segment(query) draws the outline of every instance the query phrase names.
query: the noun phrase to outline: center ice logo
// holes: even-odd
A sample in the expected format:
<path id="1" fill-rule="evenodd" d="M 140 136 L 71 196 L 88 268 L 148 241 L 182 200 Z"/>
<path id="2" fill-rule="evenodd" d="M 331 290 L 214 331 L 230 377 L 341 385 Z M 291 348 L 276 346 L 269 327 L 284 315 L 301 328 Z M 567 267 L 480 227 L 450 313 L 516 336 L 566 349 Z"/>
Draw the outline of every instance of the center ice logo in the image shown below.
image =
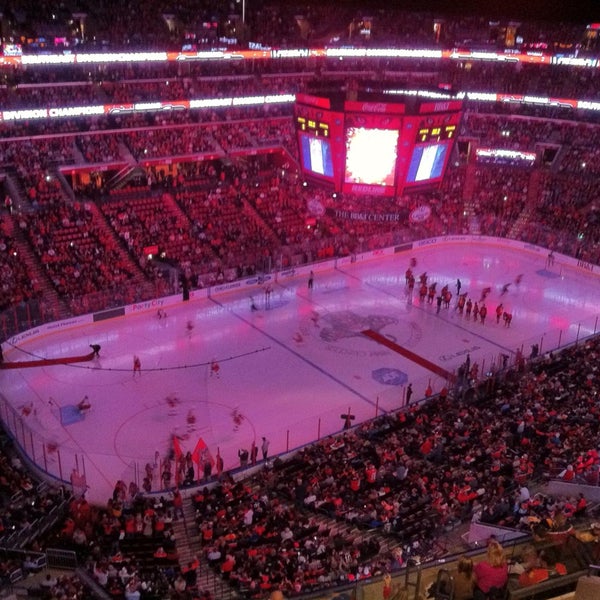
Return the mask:
<path id="1" fill-rule="evenodd" d="M 324 319 L 328 324 L 320 330 L 320 338 L 327 342 L 334 342 L 339 340 L 358 336 L 362 336 L 362 331 L 369 329 L 380 333 L 383 328 L 389 325 L 393 325 L 398 324 L 398 319 L 389 316 L 381 315 L 372 315 L 362 316 L 350 311 L 343 311 L 327 315 Z"/>
<path id="2" fill-rule="evenodd" d="M 369 342 L 362 332 L 369 329 L 378 333 L 393 341 L 409 348 L 418 343 L 423 334 L 420 326 L 413 321 L 386 315 L 361 315 L 351 311 L 341 311 L 327 314 L 316 320 L 312 319 L 313 325 L 306 320 L 301 331 L 302 337 L 314 337 L 325 343 L 325 350 L 345 356 L 364 357 L 382 357 L 390 354 L 390 350 L 379 345 Z M 386 331 L 387 326 L 392 326 Z M 391 329 L 392 333 L 386 333 Z"/>

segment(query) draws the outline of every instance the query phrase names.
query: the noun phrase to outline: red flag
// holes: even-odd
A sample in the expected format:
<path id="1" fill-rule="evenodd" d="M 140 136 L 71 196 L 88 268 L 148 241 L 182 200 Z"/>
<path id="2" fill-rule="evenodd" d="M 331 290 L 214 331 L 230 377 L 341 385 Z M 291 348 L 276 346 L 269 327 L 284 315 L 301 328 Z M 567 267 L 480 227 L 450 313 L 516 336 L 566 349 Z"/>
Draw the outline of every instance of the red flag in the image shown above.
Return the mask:
<path id="1" fill-rule="evenodd" d="M 204 463 L 207 459 L 211 461 L 211 465 L 214 465 L 214 460 L 211 455 L 208 449 L 206 444 L 202 438 L 199 439 L 193 452 L 192 453 L 192 459 L 198 466 L 201 462 Z"/>
<path id="2" fill-rule="evenodd" d="M 177 436 L 173 436 L 173 447 L 175 455 L 176 460 L 180 460 L 183 454 L 182 448 L 181 447 L 180 442 Z"/>

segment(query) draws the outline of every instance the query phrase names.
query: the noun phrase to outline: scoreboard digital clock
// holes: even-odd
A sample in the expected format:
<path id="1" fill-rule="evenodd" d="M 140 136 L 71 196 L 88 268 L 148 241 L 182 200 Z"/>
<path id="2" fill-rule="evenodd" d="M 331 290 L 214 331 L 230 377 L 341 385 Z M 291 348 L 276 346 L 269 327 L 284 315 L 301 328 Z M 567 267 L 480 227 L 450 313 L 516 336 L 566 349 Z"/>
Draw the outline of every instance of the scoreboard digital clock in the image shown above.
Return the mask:
<path id="1" fill-rule="evenodd" d="M 437 142 L 452 139 L 456 132 L 456 125 L 445 125 L 441 126 L 433 126 L 419 128 L 417 136 L 417 143 L 422 143 Z"/>
<path id="2" fill-rule="evenodd" d="M 329 137 L 329 124 L 301 116 L 296 117 L 297 130 L 321 137 Z"/>

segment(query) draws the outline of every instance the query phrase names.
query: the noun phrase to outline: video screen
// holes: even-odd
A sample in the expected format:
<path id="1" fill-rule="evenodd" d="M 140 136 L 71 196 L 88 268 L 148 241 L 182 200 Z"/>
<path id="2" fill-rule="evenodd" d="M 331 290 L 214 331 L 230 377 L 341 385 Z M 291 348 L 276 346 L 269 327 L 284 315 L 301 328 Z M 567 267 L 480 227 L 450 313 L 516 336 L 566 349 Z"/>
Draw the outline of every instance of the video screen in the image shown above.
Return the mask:
<path id="1" fill-rule="evenodd" d="M 407 179 L 407 183 L 417 183 L 439 178 L 443 175 L 443 171 L 448 145 L 446 142 L 441 144 L 427 144 L 415 146 L 408 171 Z"/>
<path id="2" fill-rule="evenodd" d="M 394 186 L 396 169 L 397 149 L 399 130 L 356 127 L 351 127 L 346 130 L 346 150 L 345 183 L 385 186 Z"/>
<path id="3" fill-rule="evenodd" d="M 330 141 L 325 139 L 303 134 L 299 134 L 302 163 L 305 170 L 309 172 L 333 179 L 334 173 Z"/>

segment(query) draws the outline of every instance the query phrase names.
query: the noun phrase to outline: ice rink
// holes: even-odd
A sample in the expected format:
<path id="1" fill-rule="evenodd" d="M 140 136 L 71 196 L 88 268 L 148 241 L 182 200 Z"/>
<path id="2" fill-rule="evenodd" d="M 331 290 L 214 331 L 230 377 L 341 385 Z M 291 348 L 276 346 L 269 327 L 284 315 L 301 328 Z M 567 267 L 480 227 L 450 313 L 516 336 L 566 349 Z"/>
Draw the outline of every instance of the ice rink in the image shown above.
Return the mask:
<path id="1" fill-rule="evenodd" d="M 219 450 L 227 470 L 239 466 L 238 450 L 267 437 L 272 456 L 343 429 L 342 415 L 350 411 L 358 422 L 402 406 L 408 382 L 413 386 L 412 402 L 422 398 L 429 383 L 436 394 L 444 384 L 443 377 L 428 369 L 427 361 L 453 374 L 468 354 L 483 374 L 501 362 L 504 353 L 512 363 L 518 348 L 528 357 L 533 343 L 543 351 L 594 334 L 600 309 L 598 278 L 595 273 L 557 262 L 548 266 L 545 254 L 488 244 L 473 244 L 433 245 L 315 273 L 314 289 L 308 290 L 306 275 L 273 283 L 269 299 L 261 288 L 252 292 L 258 310 L 252 312 L 249 291 L 237 291 L 207 299 L 182 302 L 166 308 L 167 317 L 159 319 L 155 310 L 60 331 L 14 345 L 3 343 L 5 362 L 86 354 L 91 343 L 101 344 L 100 357 L 90 362 L 0 371 L 2 394 L 15 409 L 14 415 L 2 414 L 3 419 L 22 419 L 25 425 L 22 443 L 35 461 L 49 471 L 67 478 L 74 467 L 86 476 L 89 500 L 105 503 L 118 479 L 141 482 L 145 465 L 167 455 L 176 436 L 184 453 L 204 444 L 213 458 Z M 427 271 L 429 283 L 436 281 L 438 291 L 447 283 L 454 296 L 449 309 L 419 301 L 418 286 L 411 296 L 405 285 L 405 272 L 412 258 L 416 258 L 415 276 Z M 484 325 L 455 311 L 457 277 L 470 298 L 477 301 L 486 287 L 492 288 L 486 302 L 489 313 Z M 408 357 L 363 335 L 369 329 L 414 354 Z M 499 303 L 514 316 L 510 328 L 496 323 L 495 310 Z M 74 407 L 87 395 L 92 408 L 80 416 Z M 140 356 L 141 374 L 133 374 L 133 355 Z M 242 415 L 237 425 L 232 415 Z M 218 374 L 210 368 L 217 361 Z"/>

